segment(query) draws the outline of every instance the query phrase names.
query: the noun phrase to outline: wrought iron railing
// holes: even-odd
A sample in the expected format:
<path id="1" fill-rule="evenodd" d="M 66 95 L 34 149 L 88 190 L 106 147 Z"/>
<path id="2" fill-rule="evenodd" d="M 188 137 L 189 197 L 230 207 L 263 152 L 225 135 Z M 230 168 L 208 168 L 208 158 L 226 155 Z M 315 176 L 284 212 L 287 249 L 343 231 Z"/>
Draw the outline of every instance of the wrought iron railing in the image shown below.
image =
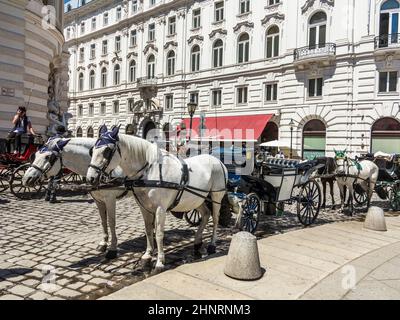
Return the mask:
<path id="1" fill-rule="evenodd" d="M 137 78 L 137 85 L 138 87 L 149 86 L 153 86 L 157 85 L 157 79 L 156 77 L 150 78 L 147 77 Z"/>
<path id="2" fill-rule="evenodd" d="M 312 57 L 329 56 L 336 55 L 336 44 L 332 43 L 326 43 L 324 44 L 320 44 L 299 48 L 298 48 L 294 50 L 294 59 L 295 61 L 305 59 Z"/>
<path id="3" fill-rule="evenodd" d="M 394 33 L 396 34 L 385 34 L 375 37 L 374 41 L 375 43 L 375 49 L 391 47 L 395 46 L 399 46 L 400 48 L 400 34 L 398 33 Z"/>

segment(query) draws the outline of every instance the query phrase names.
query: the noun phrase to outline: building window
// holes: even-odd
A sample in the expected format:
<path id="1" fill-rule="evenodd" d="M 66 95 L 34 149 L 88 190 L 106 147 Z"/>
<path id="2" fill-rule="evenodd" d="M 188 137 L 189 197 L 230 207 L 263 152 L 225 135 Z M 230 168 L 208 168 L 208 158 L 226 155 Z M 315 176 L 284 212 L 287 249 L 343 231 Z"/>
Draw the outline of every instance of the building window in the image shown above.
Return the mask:
<path id="1" fill-rule="evenodd" d="M 148 40 L 150 41 L 154 41 L 155 39 L 155 24 L 153 23 L 151 24 L 149 24 L 148 35 Z"/>
<path id="2" fill-rule="evenodd" d="M 272 102 L 277 101 L 277 93 L 278 87 L 277 83 L 273 83 L 275 84 L 266 84 L 265 87 L 265 101 L 268 102 Z"/>
<path id="3" fill-rule="evenodd" d="M 268 6 L 272 6 L 280 3 L 280 0 L 268 0 Z"/>
<path id="4" fill-rule="evenodd" d="M 136 61 L 134 60 L 132 60 L 129 65 L 129 81 L 132 82 L 136 81 Z"/>
<path id="5" fill-rule="evenodd" d="M 150 6 L 154 6 L 156 4 L 156 0 L 150 0 L 149 3 L 150 1 Z"/>
<path id="6" fill-rule="evenodd" d="M 93 32 L 96 28 L 96 18 L 94 18 L 96 17 L 92 18 L 91 23 L 91 28 Z"/>
<path id="7" fill-rule="evenodd" d="M 87 130 L 87 137 L 90 138 L 94 138 L 94 131 L 92 127 L 89 127 Z"/>
<path id="8" fill-rule="evenodd" d="M 84 77 L 83 73 L 80 73 L 78 79 L 79 79 L 78 82 L 78 89 L 79 91 L 83 91 L 84 85 Z"/>
<path id="9" fill-rule="evenodd" d="M 199 28 L 201 25 L 201 9 L 196 9 L 192 11 L 192 16 L 193 14 L 192 21 L 192 28 L 195 29 Z"/>
<path id="10" fill-rule="evenodd" d="M 103 40 L 102 43 L 102 55 L 106 55 L 108 52 L 108 42 L 107 40 Z"/>
<path id="11" fill-rule="evenodd" d="M 121 7 L 117 7 L 119 8 L 116 8 L 116 21 L 120 21 L 121 19 Z"/>
<path id="12" fill-rule="evenodd" d="M 85 22 L 81 22 L 80 29 L 80 33 L 82 36 L 85 32 Z"/>
<path id="13" fill-rule="evenodd" d="M 90 47 L 90 59 L 94 59 L 95 58 L 96 46 L 95 44 L 91 44 Z"/>
<path id="14" fill-rule="evenodd" d="M 167 75 L 170 76 L 174 75 L 175 71 L 175 52 L 173 51 L 169 51 L 167 55 Z"/>
<path id="15" fill-rule="evenodd" d="M 215 107 L 221 106 L 222 91 L 220 90 L 213 90 L 212 93 L 212 106 Z"/>
<path id="16" fill-rule="evenodd" d="M 121 38 L 120 36 L 116 36 L 115 39 L 115 51 L 118 52 L 121 50 Z"/>
<path id="17" fill-rule="evenodd" d="M 165 110 L 173 110 L 173 94 L 167 94 L 169 95 L 165 95 Z"/>
<path id="18" fill-rule="evenodd" d="M 168 35 L 174 35 L 176 32 L 176 18 L 175 16 L 168 18 Z"/>
<path id="19" fill-rule="evenodd" d="M 224 18 L 224 2 L 222 1 L 215 3 L 215 17 L 214 15 L 215 22 L 218 22 L 223 20 Z"/>
<path id="20" fill-rule="evenodd" d="M 114 101 L 113 104 L 113 114 L 119 114 L 119 101 Z"/>
<path id="21" fill-rule="evenodd" d="M 198 92 L 191 92 L 189 98 L 189 100 L 190 102 L 198 104 L 199 102 L 199 96 Z"/>
<path id="22" fill-rule="evenodd" d="M 104 68 L 102 68 L 101 73 L 101 87 L 103 88 L 107 86 L 107 70 L 104 66 Z"/>
<path id="23" fill-rule="evenodd" d="M 266 37 L 266 58 L 270 58 L 279 56 L 279 29 L 277 26 L 273 26 L 268 29 Z"/>
<path id="24" fill-rule="evenodd" d="M 323 78 L 318 78 L 316 79 L 309 79 L 308 96 L 311 97 L 321 97 L 323 92 Z"/>
<path id="25" fill-rule="evenodd" d="M 398 44 L 399 40 L 399 25 L 400 3 L 395 0 L 388 0 L 383 3 L 380 10 L 379 38 L 379 47 L 386 47 L 392 44 Z"/>
<path id="26" fill-rule="evenodd" d="M 147 63 L 147 77 L 148 79 L 156 77 L 155 76 L 155 59 L 154 55 L 150 55 L 148 58 Z"/>
<path id="27" fill-rule="evenodd" d="M 76 137 L 82 137 L 83 135 L 82 128 L 80 127 L 78 127 L 76 133 Z"/>
<path id="28" fill-rule="evenodd" d="M 134 113 L 134 99 L 129 99 L 128 102 L 128 113 Z"/>
<path id="29" fill-rule="evenodd" d="M 392 71 L 390 72 L 380 72 L 379 75 L 379 92 L 381 93 L 392 92 L 396 92 L 397 90 L 397 80 L 398 76 L 397 71 Z"/>
<path id="30" fill-rule="evenodd" d="M 93 70 L 91 70 L 89 76 L 89 89 L 93 90 L 95 87 L 95 71 Z"/>
<path id="31" fill-rule="evenodd" d="M 107 12 L 103 14 L 103 26 L 107 26 L 108 24 L 108 13 Z"/>
<path id="32" fill-rule="evenodd" d="M 101 115 L 105 115 L 106 113 L 106 104 L 105 102 L 101 102 L 100 105 L 100 113 Z"/>
<path id="33" fill-rule="evenodd" d="M 247 33 L 243 33 L 239 38 L 238 43 L 238 63 L 242 63 L 250 61 L 249 60 L 249 36 Z"/>
<path id="34" fill-rule="evenodd" d="M 135 30 L 131 30 L 130 37 L 130 45 L 131 47 L 136 46 L 137 40 L 137 31 Z"/>
<path id="35" fill-rule="evenodd" d="M 196 72 L 199 71 L 200 67 L 200 48 L 198 45 L 194 45 L 192 48 L 191 53 L 191 70 L 192 72 Z"/>
<path id="36" fill-rule="evenodd" d="M 114 85 L 119 85 L 120 83 L 120 67 L 118 63 L 116 66 L 115 64 L 114 71 Z"/>
<path id="37" fill-rule="evenodd" d="M 371 153 L 375 153 L 379 151 L 390 154 L 398 154 L 400 149 L 400 121 L 394 118 L 385 117 L 379 119 L 372 125 L 371 132 Z"/>
<path id="38" fill-rule="evenodd" d="M 221 39 L 219 39 L 215 41 L 213 47 L 213 67 L 221 67 L 223 64 L 223 43 Z"/>
<path id="39" fill-rule="evenodd" d="M 84 116 L 83 115 L 83 105 L 78 105 L 78 114 L 76 114 L 80 117 Z"/>
<path id="40" fill-rule="evenodd" d="M 309 48 L 312 49 L 320 48 L 324 48 L 326 44 L 326 28 L 327 18 L 326 14 L 322 11 L 319 11 L 312 16 L 310 20 L 309 29 Z"/>
<path id="41" fill-rule="evenodd" d="M 137 11 L 137 0 L 132 0 L 132 13 L 136 13 Z"/>
<path id="42" fill-rule="evenodd" d="M 240 14 L 244 14 L 250 12 L 250 0 L 239 0 L 240 11 L 239 9 Z"/>
<path id="43" fill-rule="evenodd" d="M 93 104 L 89 104 L 88 113 L 90 117 L 93 117 L 94 113 L 94 106 Z"/>
<path id="44" fill-rule="evenodd" d="M 84 47 L 81 47 L 79 53 L 79 61 L 82 62 L 84 61 Z"/>
<path id="45" fill-rule="evenodd" d="M 238 88 L 237 89 L 237 104 L 247 104 L 248 100 L 248 88 L 246 87 L 240 87 Z"/>
<path id="46" fill-rule="evenodd" d="M 313 119 L 308 122 L 304 125 L 303 132 L 303 146 L 302 150 L 303 150 L 302 158 L 307 160 L 311 160 L 316 158 L 325 156 L 326 144 L 326 128 L 325 124 L 321 121 L 317 119 Z"/>

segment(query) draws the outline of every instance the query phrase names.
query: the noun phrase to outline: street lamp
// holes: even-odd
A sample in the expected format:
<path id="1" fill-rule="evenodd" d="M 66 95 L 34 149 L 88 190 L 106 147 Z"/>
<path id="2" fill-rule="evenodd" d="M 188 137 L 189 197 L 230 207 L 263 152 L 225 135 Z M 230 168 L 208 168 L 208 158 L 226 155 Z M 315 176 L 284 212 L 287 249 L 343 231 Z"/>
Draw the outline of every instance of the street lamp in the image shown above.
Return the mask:
<path id="1" fill-rule="evenodd" d="M 193 116 L 195 112 L 197 107 L 197 103 L 193 101 L 190 101 L 187 105 L 187 109 L 190 116 L 190 126 L 189 137 L 189 141 L 191 140 L 192 124 Z"/>
<path id="2" fill-rule="evenodd" d="M 291 135 L 290 133 L 290 157 L 292 160 L 293 156 L 292 148 L 293 134 L 293 129 L 295 124 L 293 120 L 292 118 L 289 124 L 290 128 Z"/>

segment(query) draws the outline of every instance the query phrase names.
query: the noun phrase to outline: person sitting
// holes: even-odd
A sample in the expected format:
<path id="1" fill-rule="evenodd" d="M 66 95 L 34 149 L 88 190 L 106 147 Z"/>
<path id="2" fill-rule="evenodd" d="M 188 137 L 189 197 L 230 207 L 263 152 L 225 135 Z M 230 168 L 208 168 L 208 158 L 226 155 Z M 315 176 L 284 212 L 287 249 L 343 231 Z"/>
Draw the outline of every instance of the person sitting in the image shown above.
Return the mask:
<path id="1" fill-rule="evenodd" d="M 14 145 L 14 154 L 21 154 L 21 138 L 22 134 L 31 133 L 29 134 L 35 135 L 30 119 L 26 116 L 26 108 L 22 106 L 19 106 L 15 115 L 12 121 L 13 125 L 14 125 L 13 129 L 9 133 L 7 137 L 7 152 L 10 153 L 11 149 L 10 143 L 13 138 L 15 142 Z"/>

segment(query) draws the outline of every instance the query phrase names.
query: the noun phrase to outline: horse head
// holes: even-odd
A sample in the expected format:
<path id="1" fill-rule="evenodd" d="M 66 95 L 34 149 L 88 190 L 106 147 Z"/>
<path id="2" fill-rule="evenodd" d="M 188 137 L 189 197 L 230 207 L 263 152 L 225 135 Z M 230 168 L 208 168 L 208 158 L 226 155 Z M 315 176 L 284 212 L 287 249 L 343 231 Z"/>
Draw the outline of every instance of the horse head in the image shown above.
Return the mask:
<path id="1" fill-rule="evenodd" d="M 45 145 L 41 148 L 35 154 L 34 160 L 30 167 L 26 172 L 22 180 L 23 185 L 28 186 L 32 186 L 40 179 L 48 178 L 56 176 L 62 168 L 61 155 L 63 150 L 65 146 L 69 143 L 70 139 L 65 140 L 61 138 L 50 138 Z"/>
<path id="2" fill-rule="evenodd" d="M 111 130 L 107 129 L 106 125 L 103 125 L 100 130 L 100 136 L 96 142 L 93 148 L 91 148 L 89 152 L 91 157 L 91 162 L 88 169 L 87 174 L 87 179 L 90 183 L 94 185 L 98 185 L 100 181 L 101 176 L 104 174 L 108 175 L 109 173 L 119 165 L 121 158 L 121 153 L 118 145 L 119 141 L 119 130 L 120 126 L 115 127 Z"/>

